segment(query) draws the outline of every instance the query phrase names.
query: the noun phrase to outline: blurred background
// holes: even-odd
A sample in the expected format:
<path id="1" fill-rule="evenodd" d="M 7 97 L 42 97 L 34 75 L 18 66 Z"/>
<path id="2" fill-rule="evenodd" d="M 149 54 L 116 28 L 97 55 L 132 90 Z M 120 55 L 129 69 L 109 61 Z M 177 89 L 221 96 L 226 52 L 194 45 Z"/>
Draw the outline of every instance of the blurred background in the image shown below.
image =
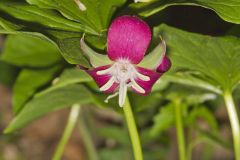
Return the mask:
<path id="1" fill-rule="evenodd" d="M 21 68 L 2 61 L 0 61 L 0 160 L 49 160 L 51 157 L 60 139 L 68 117 L 69 109 L 64 109 L 50 114 L 34 122 L 18 132 L 10 135 L 3 135 L 2 133 L 5 128 L 13 118 L 12 107 L 12 89 Z M 103 160 L 115 160 L 124 158 L 132 160 L 130 153 L 131 149 L 125 125 L 121 115 L 110 108 L 104 109 L 92 106 L 84 106 L 83 109 L 88 117 L 85 117 L 88 130 L 92 138 L 92 142 L 96 147 L 97 152 Z M 221 98 L 217 97 L 215 101 L 207 100 L 199 104 L 209 110 L 202 114 L 210 113 L 214 115 L 215 119 L 198 117 L 196 119 L 196 125 L 204 131 L 211 131 L 211 126 L 218 125 L 219 136 L 208 138 L 210 136 L 205 136 L 203 141 L 196 141 L 193 148 L 192 157 L 193 160 L 229 160 L 233 159 L 233 155 L 230 143 L 232 139 L 228 118 L 224 104 Z M 233 26 L 233 25 L 222 20 L 212 11 L 199 7 L 180 6 L 176 7 L 170 7 L 162 12 L 145 19 L 152 26 L 156 26 L 163 23 L 188 31 L 208 35 L 217 36 L 226 35 Z M 174 127 L 170 125 L 162 129 L 155 126 L 156 130 L 156 134 L 161 136 L 151 136 L 144 144 L 144 152 L 146 152 L 146 160 L 176 160 L 178 156 L 176 135 Z M 86 149 L 86 145 L 83 139 L 82 133 L 76 128 L 64 151 L 63 160 L 87 160 Z M 156 117 L 159 109 L 159 105 L 149 103 L 150 106 L 144 106 L 136 116 L 138 121 L 138 125 L 144 140 L 145 130 L 153 126 L 154 120 L 152 117 Z M 194 128 L 190 129 L 186 126 L 186 140 L 190 142 L 189 136 L 191 133 L 191 137 L 197 135 Z M 0 51 L 4 53 L 6 36 L 0 34 Z M 162 94 L 167 94 L 168 90 L 173 90 L 180 86 L 168 85 L 164 89 Z M 65 61 L 61 59 L 62 66 L 71 67 L 75 67 L 67 65 Z M 166 107 L 167 103 L 161 99 L 161 105 Z M 191 90 L 191 88 L 184 88 L 184 90 Z M 156 99 L 160 96 L 156 93 Z M 235 98 L 239 101 L 239 96 Z M 165 117 L 160 117 L 160 121 Z M 56 77 L 60 74 L 57 72 Z"/>

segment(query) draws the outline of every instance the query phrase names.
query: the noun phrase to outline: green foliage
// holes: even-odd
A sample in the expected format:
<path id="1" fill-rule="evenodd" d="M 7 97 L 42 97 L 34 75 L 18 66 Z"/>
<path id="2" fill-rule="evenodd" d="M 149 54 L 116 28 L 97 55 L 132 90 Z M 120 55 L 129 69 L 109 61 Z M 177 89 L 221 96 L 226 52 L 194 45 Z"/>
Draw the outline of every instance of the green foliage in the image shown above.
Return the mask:
<path id="1" fill-rule="evenodd" d="M 182 5 L 199 6 L 210 9 L 216 12 L 220 17 L 226 21 L 238 24 L 240 24 L 240 2 L 237 0 L 227 0 L 229 1 L 223 0 L 217 0 L 213 1 L 205 0 L 172 0 L 168 1 L 158 0 L 153 0 L 152 2 L 148 3 L 144 3 L 134 4 L 130 5 L 130 9 L 132 9 L 139 13 L 142 16 L 149 16 L 166 8 L 166 7 L 173 6 Z"/>
<path id="2" fill-rule="evenodd" d="M 121 149 L 103 149 L 99 151 L 100 155 L 98 156 L 100 156 L 100 160 L 113 160 L 111 159 L 118 160 L 123 160 L 121 159 L 130 160 L 134 158 L 132 156 L 130 159 L 130 153 L 127 151 L 120 148 Z"/>
<path id="3" fill-rule="evenodd" d="M 101 32 L 104 30 L 106 30 L 111 18 L 114 11 L 115 11 L 116 7 L 123 5 L 125 2 L 125 0 L 90 0 L 92 1 L 86 0 L 81 0 L 81 3 L 87 8 L 84 11 L 80 10 L 78 6 L 74 0 L 73 1 L 63 0 L 54 0 L 56 1 L 48 0 L 27 0 L 30 4 L 34 4 L 39 6 L 40 7 L 51 9 L 55 9 L 59 11 L 67 18 L 73 20 L 78 21 L 83 24 L 92 28 L 96 31 Z"/>
<path id="4" fill-rule="evenodd" d="M 2 84 L 10 86 L 14 83 L 15 78 L 17 74 L 17 69 L 13 66 L 9 64 L 2 61 L 0 61 L 0 84 Z"/>
<path id="5" fill-rule="evenodd" d="M 75 22 L 66 19 L 60 16 L 53 11 L 52 10 L 42 9 L 38 7 L 24 4 L 8 3 L 0 3 L 0 10 L 12 16 L 17 19 L 25 21 L 25 23 L 30 22 L 32 26 L 39 27 L 41 26 L 50 27 L 53 29 L 63 30 L 80 32 L 85 31 L 90 33 L 94 33 L 95 32 L 85 26 Z"/>
<path id="6" fill-rule="evenodd" d="M 54 84 L 50 87 L 40 93 L 37 94 L 37 96 L 44 94 L 58 88 L 65 87 L 72 84 L 88 82 L 92 81 L 92 79 L 88 74 L 81 70 L 77 68 L 71 68 L 69 69 L 65 69 L 62 74 L 61 74 L 59 78 L 56 78 Z"/>
<path id="7" fill-rule="evenodd" d="M 65 65 L 60 55 L 69 63 L 90 67 L 89 60 L 83 53 L 80 47 L 80 40 L 85 33 L 85 40 L 91 47 L 103 53 L 106 47 L 106 32 L 112 18 L 117 7 L 123 6 L 127 0 L 80 0 L 87 10 L 80 10 L 75 0 L 27 0 L 27 3 L 13 3 L 5 0 L 0 3 L 0 34 L 13 34 L 8 36 L 1 56 L 0 67 L 0 82 L 12 81 L 15 76 L 16 69 L 5 62 L 22 68 L 13 88 L 13 108 L 16 115 L 4 133 L 11 133 L 23 127 L 37 119 L 51 112 L 76 104 L 94 104 L 98 106 L 113 107 L 117 110 L 123 110 L 117 107 L 115 100 L 111 100 L 109 104 L 102 103 L 107 95 L 100 94 L 96 85 L 88 74 L 77 68 L 66 68 L 57 79 L 58 74 Z M 143 97 L 138 96 L 134 93 L 129 94 L 131 103 L 134 107 L 143 135 L 143 144 L 146 145 L 164 135 L 162 133 L 173 126 L 176 120 L 175 115 L 175 102 L 180 101 L 182 115 L 184 126 L 197 133 L 196 139 L 188 138 L 193 141 L 189 148 L 199 143 L 204 142 L 226 148 L 232 148 L 229 144 L 222 140 L 218 133 L 218 124 L 211 109 L 207 108 L 205 102 L 211 100 L 215 100 L 217 94 L 221 95 L 224 91 L 233 91 L 240 82 L 240 40 L 236 36 L 239 27 L 237 26 L 227 33 L 234 36 L 211 37 L 180 30 L 163 24 L 154 29 L 154 38 L 159 38 L 161 34 L 167 45 L 167 50 L 173 65 L 171 71 L 164 75 L 153 88 L 153 92 L 149 96 Z M 214 1 L 200 0 L 174 0 L 168 1 L 156 0 L 148 3 L 131 4 L 128 9 L 138 12 L 142 16 L 149 16 L 169 6 L 176 5 L 186 5 L 201 6 L 215 11 L 224 21 L 240 24 L 240 3 L 236 0 L 225 1 L 221 0 Z M 101 159 L 132 159 L 129 149 L 129 138 L 122 127 L 111 126 L 98 129 L 96 133 L 107 139 L 113 139 L 120 145 L 111 149 L 99 149 Z M 145 153 L 146 159 L 159 159 L 166 151 L 160 153 L 151 149 Z M 210 127 L 211 131 L 196 127 L 201 119 Z M 183 84 L 192 88 L 179 87 Z M 194 86 L 202 89 L 194 90 Z M 173 82 L 181 85 L 172 85 Z"/>
<path id="8" fill-rule="evenodd" d="M 128 136 L 127 131 L 126 133 L 124 129 L 123 131 L 123 128 L 113 126 L 109 126 L 107 127 L 102 127 L 98 129 L 97 130 L 97 134 L 98 134 L 103 137 L 107 139 L 111 139 L 126 147 L 126 146 L 129 147 L 130 145 L 128 138 Z"/>
<path id="9" fill-rule="evenodd" d="M 87 40 L 92 42 L 98 40 L 96 47 L 101 47 L 101 49 L 105 49 L 101 46 L 105 46 L 103 43 L 105 42 L 104 33 L 116 8 L 124 4 L 126 0 L 115 0 L 101 1 L 97 0 L 91 1 L 80 1 L 86 5 L 87 9 L 86 11 L 82 11 L 78 8 L 77 4 L 73 1 L 55 1 L 45 0 L 39 1 L 29 0 L 28 2 L 35 5 L 30 5 L 19 3 L 12 3 L 0 2 L 0 12 L 4 12 L 0 16 L 0 25 L 2 29 L 0 29 L 0 33 L 9 34 L 29 34 L 40 37 L 51 42 L 58 46 L 63 56 L 69 63 L 76 64 L 80 64 L 84 66 L 89 66 L 88 62 L 83 55 L 79 45 L 79 41 L 82 36 L 82 32 L 88 33 L 92 35 L 98 35 L 87 38 Z M 53 10 L 51 9 L 59 10 L 65 17 L 65 18 Z M 34 6 L 39 5 L 41 8 Z M 11 16 L 11 18 L 7 17 Z"/>
<path id="10" fill-rule="evenodd" d="M 6 133 L 10 133 L 25 126 L 38 118 L 47 114 L 48 113 L 64 108 L 69 107 L 74 104 L 80 104 L 80 105 L 92 103 L 92 97 L 90 93 L 84 86 L 77 84 L 72 84 L 74 85 L 69 85 L 66 87 L 61 87 L 46 93 L 39 96 L 35 97 L 27 103 L 21 111 L 13 120 L 5 130 L 4 132 Z"/>
<path id="11" fill-rule="evenodd" d="M 154 137 L 159 136 L 162 132 L 171 127 L 174 125 L 175 118 L 174 109 L 174 105 L 172 104 L 168 104 L 168 105 L 161 108 L 159 112 L 159 114 L 157 114 L 154 118 L 154 127 L 153 125 L 152 129 L 150 133 L 152 137 Z"/>
<path id="12" fill-rule="evenodd" d="M 165 25 L 161 25 L 160 27 L 156 28 L 155 33 L 157 35 L 162 34 L 167 43 L 169 47 L 170 51 L 169 51 L 171 58 L 173 64 L 172 71 L 179 71 L 183 70 L 188 71 L 198 72 L 198 74 L 192 74 L 193 78 L 198 78 L 202 81 L 206 82 L 208 86 L 212 86 L 211 88 L 217 88 L 223 91 L 228 90 L 232 90 L 238 83 L 240 79 L 240 61 L 238 60 L 240 57 L 240 42 L 239 38 L 227 36 L 225 37 L 214 37 L 201 35 L 184 31 Z M 199 86 L 197 82 L 196 84 L 197 88 Z M 204 85 L 203 84 L 204 88 L 209 88 Z M 188 78 L 189 77 L 185 77 L 187 82 Z"/>
<path id="13" fill-rule="evenodd" d="M 59 69 L 60 67 L 58 66 L 47 69 L 40 69 L 36 70 L 30 69 L 23 69 L 20 73 L 15 83 L 14 82 L 13 93 L 13 109 L 14 113 L 16 113 L 20 111 L 26 101 L 41 87 L 52 80 Z"/>
<path id="14" fill-rule="evenodd" d="M 23 67 L 44 67 L 52 65 L 60 61 L 61 57 L 59 52 L 57 48 L 52 44 L 37 37 L 35 37 L 27 35 L 12 35 L 8 36 L 5 42 L 4 48 L 0 59 L 11 64 Z"/>
<path id="15" fill-rule="evenodd" d="M 198 119 L 199 118 L 203 119 L 210 126 L 213 131 L 218 129 L 218 124 L 212 112 L 209 111 L 206 107 L 207 106 L 200 106 L 198 107 L 194 107 L 194 108 L 186 118 L 186 123 L 189 123 L 190 126 L 194 126 L 198 125 L 196 123 Z"/>

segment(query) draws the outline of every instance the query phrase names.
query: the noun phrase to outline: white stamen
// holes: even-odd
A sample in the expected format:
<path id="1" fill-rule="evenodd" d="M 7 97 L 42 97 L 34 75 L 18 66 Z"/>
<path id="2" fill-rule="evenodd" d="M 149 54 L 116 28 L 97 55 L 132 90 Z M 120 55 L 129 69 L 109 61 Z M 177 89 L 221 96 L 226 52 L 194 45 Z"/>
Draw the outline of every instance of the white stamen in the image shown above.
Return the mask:
<path id="1" fill-rule="evenodd" d="M 106 104 L 109 100 L 110 99 L 118 95 L 119 93 L 119 100 L 118 102 L 120 107 L 122 107 L 124 105 L 126 98 L 127 93 L 127 89 L 128 87 L 132 87 L 138 92 L 142 94 L 144 94 L 146 91 L 134 80 L 137 79 L 137 78 L 142 80 L 143 81 L 150 81 L 150 77 L 142 74 L 138 72 L 138 71 L 133 64 L 131 64 L 128 60 L 124 60 L 122 59 L 112 64 L 112 66 L 106 69 L 97 71 L 96 74 L 99 75 L 108 75 L 112 77 L 100 88 L 100 91 L 106 91 L 112 87 L 114 83 L 118 83 L 119 85 L 118 91 L 116 92 L 112 95 L 108 96 L 106 100 L 105 99 Z"/>
<path id="2" fill-rule="evenodd" d="M 132 86 L 134 89 L 140 93 L 144 94 L 145 92 L 145 91 L 142 87 L 138 85 L 134 79 L 132 78 L 131 80 Z"/>
<path id="3" fill-rule="evenodd" d="M 153 0 L 134 0 L 135 3 L 140 2 L 149 2 Z"/>
<path id="4" fill-rule="evenodd" d="M 104 102 L 107 103 L 108 103 L 109 99 L 111 99 L 115 97 L 120 93 L 116 92 L 114 94 L 110 95 L 106 98 Z"/>
<path id="5" fill-rule="evenodd" d="M 120 84 L 119 93 L 119 106 L 122 107 L 124 105 L 127 93 L 127 84 L 125 82 L 121 82 Z"/>
<path id="6" fill-rule="evenodd" d="M 78 6 L 81 11 L 85 11 L 87 9 L 85 5 L 79 0 L 74 0 Z"/>
<path id="7" fill-rule="evenodd" d="M 104 70 L 101 70 L 96 72 L 97 75 L 103 75 L 108 74 L 112 71 L 112 67 L 108 68 Z"/>
<path id="8" fill-rule="evenodd" d="M 100 89 L 100 91 L 105 91 L 111 88 L 111 87 L 114 83 L 115 82 L 115 78 L 113 77 L 111 77 L 107 83 L 103 85 Z"/>
<path id="9" fill-rule="evenodd" d="M 149 77 L 138 72 L 136 73 L 138 77 L 138 78 L 144 81 L 150 81 L 150 77 Z"/>

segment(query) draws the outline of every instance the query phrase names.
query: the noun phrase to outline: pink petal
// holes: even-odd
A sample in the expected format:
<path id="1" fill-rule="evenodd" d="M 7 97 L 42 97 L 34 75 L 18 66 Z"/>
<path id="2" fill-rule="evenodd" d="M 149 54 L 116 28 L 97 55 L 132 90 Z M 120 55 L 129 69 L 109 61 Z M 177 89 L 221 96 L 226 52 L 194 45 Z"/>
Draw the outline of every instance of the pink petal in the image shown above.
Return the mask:
<path id="1" fill-rule="evenodd" d="M 110 67 L 109 65 L 107 66 L 102 66 L 89 70 L 86 71 L 95 81 L 99 87 L 100 88 L 108 82 L 111 77 L 112 76 L 108 74 L 102 75 L 97 75 L 96 72 L 102 70 L 104 70 Z M 107 90 L 103 92 L 107 93 L 111 93 L 115 91 L 118 88 L 119 84 L 117 83 L 115 83 Z"/>
<path id="2" fill-rule="evenodd" d="M 157 72 L 161 73 L 165 73 L 167 71 L 171 68 L 171 63 L 170 59 L 166 56 L 164 56 L 162 62 L 161 63 L 157 68 Z"/>
<path id="3" fill-rule="evenodd" d="M 145 90 L 145 93 L 141 95 L 146 95 L 150 93 L 152 88 L 152 87 L 160 77 L 161 75 L 161 73 L 156 72 L 152 70 L 146 69 L 141 67 L 137 67 L 138 72 L 144 75 L 149 77 L 151 79 L 148 81 L 144 81 L 140 79 L 139 78 L 135 79 L 136 83 Z M 133 88 L 132 89 L 139 94 L 142 94 L 140 93 Z"/>
<path id="4" fill-rule="evenodd" d="M 137 64 L 142 60 L 150 42 L 151 38 L 151 31 L 148 25 L 142 20 L 136 17 L 132 16 L 122 16 L 117 18 L 112 22 L 112 23 L 109 29 L 108 34 L 108 55 L 111 60 L 116 61 L 120 59 L 128 59 L 131 63 L 136 64 Z"/>

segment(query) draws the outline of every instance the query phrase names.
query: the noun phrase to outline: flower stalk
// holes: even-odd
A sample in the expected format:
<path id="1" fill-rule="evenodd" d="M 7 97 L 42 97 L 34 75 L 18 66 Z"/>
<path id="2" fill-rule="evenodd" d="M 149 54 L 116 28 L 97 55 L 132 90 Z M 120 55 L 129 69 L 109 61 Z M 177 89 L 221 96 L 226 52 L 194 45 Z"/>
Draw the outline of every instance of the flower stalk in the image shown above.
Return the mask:
<path id="1" fill-rule="evenodd" d="M 175 104 L 175 111 L 176 123 L 176 127 L 177 135 L 178 145 L 179 159 L 182 160 L 187 160 L 186 146 L 185 143 L 184 131 L 183 128 L 184 128 L 182 118 L 182 106 L 180 102 L 181 101 L 176 101 Z"/>
<path id="2" fill-rule="evenodd" d="M 143 155 L 142 151 L 141 144 L 138 132 L 135 121 L 133 113 L 131 107 L 128 97 L 129 96 L 126 96 L 126 100 L 124 105 L 123 108 L 124 113 L 126 122 L 127 122 L 128 129 L 130 137 L 132 144 L 133 152 L 135 159 L 136 160 L 143 160 Z"/>
<path id="3" fill-rule="evenodd" d="M 99 160 L 98 156 L 94 143 L 92 139 L 91 134 L 89 130 L 89 126 L 88 128 L 87 126 L 84 114 L 86 113 L 84 112 L 82 112 L 81 116 L 79 118 L 78 128 L 84 145 L 88 156 L 88 160 Z"/>
<path id="4" fill-rule="evenodd" d="M 73 105 L 70 112 L 68 121 L 65 129 L 60 141 L 54 154 L 52 160 L 60 160 L 62 155 L 64 151 L 64 149 L 70 137 L 75 126 L 79 115 L 80 109 L 80 105 L 76 104 L 74 105 Z"/>
<path id="5" fill-rule="evenodd" d="M 230 121 L 232 132 L 234 148 L 235 158 L 236 160 L 240 160 L 240 128 L 239 121 L 235 104 L 233 99 L 232 94 L 231 92 L 225 92 L 223 96 L 224 96 L 224 100 L 226 105 L 228 114 Z"/>

